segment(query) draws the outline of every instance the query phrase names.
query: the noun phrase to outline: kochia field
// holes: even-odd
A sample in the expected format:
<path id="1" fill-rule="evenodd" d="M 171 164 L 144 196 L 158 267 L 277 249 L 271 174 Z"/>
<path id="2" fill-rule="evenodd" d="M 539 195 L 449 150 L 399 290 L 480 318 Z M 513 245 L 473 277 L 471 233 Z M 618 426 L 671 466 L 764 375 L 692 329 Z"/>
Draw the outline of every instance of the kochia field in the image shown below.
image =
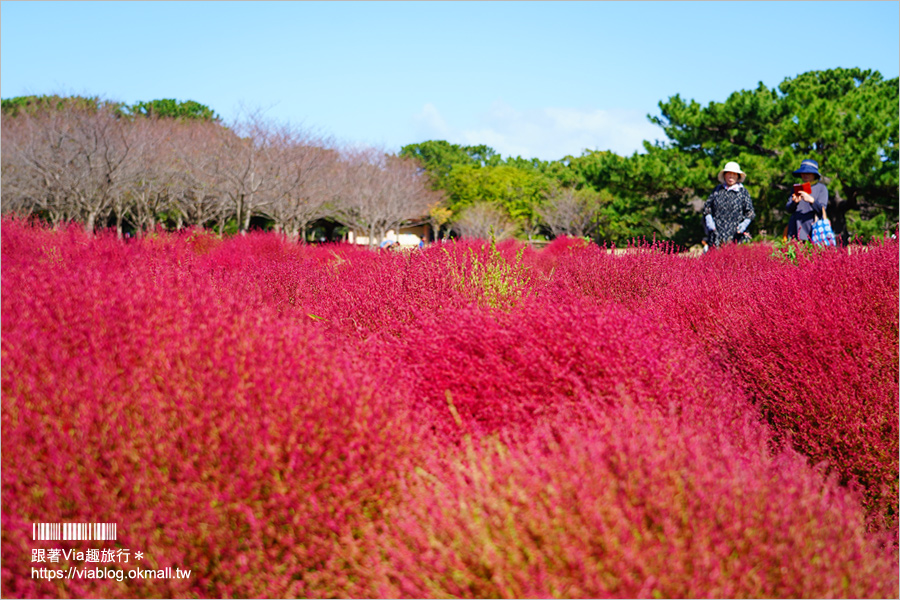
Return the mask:
<path id="1" fill-rule="evenodd" d="M 2 596 L 14 597 L 898 597 L 898 243 L 887 238 L 864 247 L 779 250 L 770 245 L 733 246 L 690 259 L 658 244 L 637 244 L 618 254 L 572 239 L 559 239 L 539 252 L 516 243 L 454 242 L 403 252 L 371 251 L 346 245 L 302 246 L 262 232 L 223 240 L 200 231 L 163 233 L 124 242 L 106 233 L 90 236 L 74 226 L 57 230 L 9 218 L 2 220 Z M 115 541 L 34 540 L 34 523 L 117 523 Z M 122 577 L 84 577 L 84 572 L 125 573 Z M 104 550 L 105 561 L 89 561 L 90 550 Z M 129 577 L 138 568 L 164 576 Z"/>

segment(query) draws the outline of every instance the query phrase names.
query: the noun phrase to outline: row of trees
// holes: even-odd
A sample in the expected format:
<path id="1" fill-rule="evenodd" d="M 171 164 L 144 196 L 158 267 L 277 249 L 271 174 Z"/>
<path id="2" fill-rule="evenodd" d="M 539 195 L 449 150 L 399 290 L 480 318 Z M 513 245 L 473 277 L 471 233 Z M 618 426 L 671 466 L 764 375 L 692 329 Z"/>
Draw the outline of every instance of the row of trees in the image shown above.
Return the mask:
<path id="1" fill-rule="evenodd" d="M 643 152 L 626 157 L 603 151 L 585 151 L 582 155 L 551 162 L 518 158 L 503 160 L 486 146 L 456 146 L 439 140 L 405 146 L 400 155 L 418 158 L 430 175 L 433 187 L 447 193 L 448 218 L 486 200 L 499 207 L 525 232 L 585 234 L 611 242 L 634 236 L 655 234 L 684 244 L 697 243 L 704 233 L 698 211 L 716 184 L 716 175 L 726 162 L 736 160 L 748 174 L 746 185 L 755 203 L 757 232 L 780 237 L 788 220 L 784 207 L 801 160 L 808 157 L 817 160 L 831 196 L 829 215 L 842 233 L 876 233 L 896 225 L 898 209 L 898 78 L 886 80 L 876 71 L 839 68 L 809 72 L 785 80 L 774 90 L 763 85 L 731 94 L 724 102 L 711 102 L 705 107 L 676 95 L 659 104 L 661 115 L 648 117 L 662 128 L 668 141 L 655 144 L 645 143 Z"/>
<path id="2" fill-rule="evenodd" d="M 157 225 L 213 227 L 221 231 L 248 231 L 252 218 L 261 218 L 291 238 L 304 238 L 310 224 L 325 217 L 368 236 L 372 245 L 401 223 L 426 215 L 430 206 L 439 203 L 440 194 L 430 189 L 416 162 L 372 149 L 338 149 L 328 140 L 298 128 L 266 122 L 257 113 L 229 128 L 209 109 L 194 102 L 156 101 L 129 107 L 97 99 L 45 97 L 4 100 L 2 134 L 3 211 L 36 214 L 55 224 L 72 220 L 83 222 L 88 230 L 114 224 L 121 236 L 126 228 L 140 232 L 154 229 Z"/>
<path id="3" fill-rule="evenodd" d="M 258 114 L 227 128 L 212 110 L 198 103 L 160 100 L 128 106 L 95 98 L 23 97 L 3 101 L 3 211 L 39 215 L 54 224 L 73 220 L 83 222 L 88 230 L 113 225 L 121 236 L 127 230 L 146 232 L 161 224 L 174 227 L 201 226 L 224 231 L 248 231 L 252 219 L 262 220 L 293 239 L 304 239 L 311 224 L 324 220 L 341 224 L 377 243 L 388 231 L 413 222 L 429 222 L 437 234 L 501 238 L 544 227 L 552 234 L 589 235 L 597 231 L 592 219 L 580 214 L 578 224 L 568 222 L 573 198 L 591 197 L 592 191 L 560 187 L 554 180 L 534 177 L 531 163 L 510 161 L 501 165 L 495 151 L 483 146 L 466 152 L 484 154 L 478 165 L 456 165 L 450 193 L 478 199 L 465 206 L 446 202 L 448 191 L 436 186 L 418 156 L 388 154 L 371 148 L 337 149 L 329 139 L 314 136 L 305 130 L 266 122 Z"/>
<path id="4" fill-rule="evenodd" d="M 588 151 L 556 161 L 502 157 L 488 146 L 461 146 L 438 140 L 408 145 L 395 155 L 372 149 L 337 148 L 331 140 L 294 127 L 266 122 L 257 113 L 229 127 L 209 108 L 198 103 L 163 100 L 126 105 L 86 98 L 28 97 L 3 100 L 2 144 L 3 210 L 37 214 L 53 222 L 80 220 L 90 229 L 107 225 L 144 231 L 162 222 L 172 226 L 201 225 L 223 231 L 246 231 L 255 218 L 294 238 L 304 238 L 311 224 L 322 220 L 347 226 L 377 242 L 389 230 L 414 221 L 430 223 L 436 235 L 551 237 L 566 234 L 613 242 L 654 234 L 688 246 L 703 237 L 699 211 L 723 164 L 736 159 L 748 174 L 746 184 L 757 208 L 756 232 L 779 237 L 788 219 L 783 209 L 798 165 L 806 156 L 818 160 L 831 196 L 829 212 L 838 233 L 874 234 L 896 225 L 898 209 L 898 79 L 884 80 L 877 71 L 838 69 L 810 72 L 784 81 L 775 89 L 743 90 L 705 107 L 676 95 L 659 104 L 661 115 L 648 117 L 662 128 L 668 140 L 626 157 L 603 151 Z"/>

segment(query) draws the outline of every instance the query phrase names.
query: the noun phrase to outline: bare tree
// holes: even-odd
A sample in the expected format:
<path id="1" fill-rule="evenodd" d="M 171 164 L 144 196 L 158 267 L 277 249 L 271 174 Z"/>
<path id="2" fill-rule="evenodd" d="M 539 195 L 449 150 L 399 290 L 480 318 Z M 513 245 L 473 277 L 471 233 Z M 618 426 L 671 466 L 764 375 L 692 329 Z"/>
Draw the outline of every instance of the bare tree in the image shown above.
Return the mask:
<path id="1" fill-rule="evenodd" d="M 134 131 L 127 119 L 118 114 L 111 104 L 97 100 L 81 99 L 65 101 L 21 114 L 4 121 L 4 131 L 10 133 L 9 138 L 4 132 L 4 152 L 11 150 L 15 155 L 7 164 L 14 179 L 14 188 L 25 194 L 35 209 L 45 213 L 54 224 L 73 217 L 82 221 L 87 231 L 92 232 L 109 214 L 117 197 L 124 193 L 124 186 L 139 159 Z M 6 147 L 7 138 L 11 141 L 11 148 Z"/>
<path id="2" fill-rule="evenodd" d="M 453 229 L 463 237 L 486 239 L 494 238 L 498 240 L 512 237 L 517 231 L 516 225 L 504 210 L 488 202 L 479 202 L 465 209 L 453 224 Z"/>
<path id="3" fill-rule="evenodd" d="M 137 160 L 130 161 L 121 176 L 121 185 L 114 190 L 112 210 L 115 217 L 117 236 L 123 237 L 123 222 L 127 219 L 133 224 L 138 232 L 148 231 L 153 229 L 162 213 L 170 209 L 170 200 L 167 187 L 167 165 L 169 155 L 163 143 L 166 136 L 166 129 L 158 120 L 140 117 L 128 124 L 134 144 L 133 149 Z"/>
<path id="4" fill-rule="evenodd" d="M 60 100 L 3 120 L 2 168 L 4 184 L 2 211 L 41 215 L 55 224 L 78 218 L 91 231 L 113 215 L 120 236 L 127 221 L 140 232 L 152 229 L 158 222 L 172 220 L 176 226 L 218 224 L 220 233 L 229 219 L 235 219 L 241 232 L 247 232 L 252 216 L 264 216 L 274 221 L 277 228 L 293 239 L 304 237 L 311 222 L 328 215 L 368 236 L 372 245 L 406 221 L 429 219 L 429 209 L 440 204 L 439 194 L 430 190 L 415 163 L 371 149 L 341 153 L 327 141 L 292 126 L 274 127 L 255 114 L 232 130 L 216 122 L 124 114 L 113 105 L 89 99 Z"/>
<path id="5" fill-rule="evenodd" d="M 346 153 L 344 160 L 339 164 L 335 177 L 331 179 L 332 185 L 331 192 L 334 199 L 334 216 L 341 223 L 367 235 L 370 248 L 379 243 L 391 229 L 397 230 L 407 220 L 426 218 L 430 206 L 436 203 L 437 199 L 413 160 L 400 158 L 374 149 L 365 149 Z"/>
<path id="6" fill-rule="evenodd" d="M 59 212 L 63 205 L 61 201 L 56 200 L 48 185 L 43 185 L 44 179 L 28 159 L 29 154 L 40 153 L 35 147 L 36 126 L 31 118 L 4 118 L 2 129 L 2 153 L 0 153 L 0 163 L 2 171 L 2 194 L 0 194 L 0 205 L 4 214 L 15 213 L 25 216 L 41 212 L 50 218 L 55 226 L 65 217 Z"/>
<path id="7" fill-rule="evenodd" d="M 120 118 L 107 110 L 94 110 L 73 109 L 68 116 L 71 121 L 63 143 L 71 148 L 75 164 L 67 166 L 72 177 L 69 198 L 75 202 L 76 209 L 88 232 L 93 232 L 98 223 L 108 215 L 117 196 L 124 193 L 123 187 L 128 181 L 139 159 L 134 130 L 128 121 Z M 69 151 L 63 151 L 64 155 L 69 155 Z"/>
<path id="8" fill-rule="evenodd" d="M 280 137 L 275 129 L 261 117 L 260 113 L 252 113 L 247 120 L 234 125 L 233 130 L 222 129 L 220 139 L 220 158 L 224 163 L 224 168 L 219 171 L 221 175 L 221 191 L 231 199 L 238 222 L 240 233 L 246 233 L 249 228 L 251 217 L 255 215 L 262 215 L 277 194 L 276 190 L 279 184 L 279 179 L 284 176 L 284 164 L 277 159 Z"/>
<path id="9" fill-rule="evenodd" d="M 592 236 L 597 232 L 599 224 L 598 215 L 601 205 L 601 193 L 589 189 L 585 189 L 577 191 L 571 188 L 561 188 L 551 193 L 546 204 L 538 208 L 537 212 L 550 230 L 554 237 L 565 235 L 579 237 Z"/>
<path id="10" fill-rule="evenodd" d="M 329 189 L 327 179 L 332 176 L 339 157 L 336 151 L 329 148 L 323 140 L 314 138 L 307 132 L 287 127 L 280 131 L 272 157 L 281 163 L 276 185 L 272 192 L 272 198 L 260 212 L 274 221 L 275 228 L 293 240 L 304 240 L 309 223 L 328 215 Z"/>
<path id="11" fill-rule="evenodd" d="M 176 161 L 185 138 L 176 134 L 185 127 L 172 119 L 129 117 L 116 110 L 114 105 L 90 99 L 62 98 L 3 119 L 3 210 L 40 214 L 55 225 L 63 221 L 82 219 L 89 230 L 103 223 L 111 213 L 115 218 L 116 230 L 122 235 L 124 221 L 129 221 L 140 230 L 152 228 L 164 215 L 180 219 L 181 211 L 173 208 L 172 200 L 189 192 L 194 178 Z"/>
<path id="12" fill-rule="evenodd" d="M 70 120 L 60 111 L 43 110 L 26 112 L 14 117 L 3 119 L 3 186 L 4 212 L 11 206 L 29 213 L 40 213 L 46 216 L 54 227 L 65 221 L 75 218 L 75 204 L 71 200 L 72 190 L 78 179 L 68 166 L 77 163 L 77 148 L 69 142 Z"/>
<path id="13" fill-rule="evenodd" d="M 190 121 L 183 123 L 174 123 L 169 137 L 168 150 L 171 154 L 170 171 L 170 192 L 173 203 L 183 224 L 201 226 L 211 222 L 218 223 L 219 231 L 223 231 L 225 221 L 231 216 L 237 216 L 223 191 L 226 184 L 224 170 L 227 163 L 222 157 L 221 124 L 199 121 Z"/>

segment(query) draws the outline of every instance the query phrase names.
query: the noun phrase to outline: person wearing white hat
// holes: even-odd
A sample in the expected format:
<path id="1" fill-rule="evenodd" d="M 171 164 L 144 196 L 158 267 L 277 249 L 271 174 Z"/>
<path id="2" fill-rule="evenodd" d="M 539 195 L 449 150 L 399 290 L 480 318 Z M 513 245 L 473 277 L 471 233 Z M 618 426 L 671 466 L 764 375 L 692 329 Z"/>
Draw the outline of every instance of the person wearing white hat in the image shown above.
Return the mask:
<path id="1" fill-rule="evenodd" d="M 755 211 L 748 191 L 743 185 L 746 175 L 737 163 L 732 161 L 727 163 L 717 176 L 719 183 L 709 196 L 703 208 L 704 224 L 708 234 L 710 243 L 716 248 L 732 241 L 749 241 L 748 227 L 755 216 Z"/>
<path id="2" fill-rule="evenodd" d="M 801 190 L 791 195 L 786 204 L 786 211 L 791 215 L 788 225 L 788 237 L 807 241 L 811 240 L 813 224 L 817 215 L 821 217 L 828 204 L 829 194 L 826 186 L 819 181 L 820 175 L 817 161 L 810 159 L 804 159 L 799 167 L 793 174 L 798 175 L 804 184 L 810 184 L 810 192 Z"/>

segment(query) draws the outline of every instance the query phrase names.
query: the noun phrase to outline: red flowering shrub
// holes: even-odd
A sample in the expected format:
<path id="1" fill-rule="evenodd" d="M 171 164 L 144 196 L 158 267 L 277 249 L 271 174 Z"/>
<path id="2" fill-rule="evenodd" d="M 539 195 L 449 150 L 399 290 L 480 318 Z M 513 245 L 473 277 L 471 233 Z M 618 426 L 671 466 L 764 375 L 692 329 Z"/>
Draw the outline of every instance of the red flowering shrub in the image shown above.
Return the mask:
<path id="1" fill-rule="evenodd" d="M 628 307 L 649 322 L 665 322 L 681 345 L 699 344 L 699 353 L 706 357 L 706 367 L 727 373 L 730 386 L 745 393 L 762 411 L 779 439 L 787 440 L 815 464 L 821 463 L 838 473 L 841 483 L 863 486 L 872 528 L 896 531 L 898 499 L 898 295 L 898 254 L 895 240 L 852 255 L 841 249 L 817 250 L 801 254 L 797 264 L 772 258 L 773 248 L 763 245 L 729 246 L 696 259 L 685 259 L 659 252 L 629 252 L 615 258 L 598 250 L 578 252 L 556 266 L 552 295 L 565 301 L 571 294 L 602 306 L 611 303 Z"/>
<path id="2" fill-rule="evenodd" d="M 144 597 L 577 596 L 897 596 L 896 516 L 897 498 L 898 253 L 895 241 L 854 254 L 838 249 L 784 261 L 763 245 L 725 248 L 697 259 L 682 258 L 665 245 L 633 247 L 620 254 L 563 240 L 538 253 L 514 242 L 438 244 L 412 252 L 375 252 L 346 245 L 301 246 L 261 232 L 222 241 L 197 230 L 122 242 L 110 234 L 87 236 L 78 228 L 48 229 L 5 218 L 2 223 L 2 584 L 4 597 Z M 32 567 L 190 568 L 188 579 L 40 579 Z M 118 522 L 116 542 L 33 541 L 32 522 Z M 131 561 L 97 566 L 65 557 L 55 564 L 33 562 L 31 549 L 129 548 Z"/>
<path id="3" fill-rule="evenodd" d="M 702 429 L 653 411 L 624 408 L 606 411 L 588 428 L 567 428 L 535 436 L 528 444 L 510 449 L 497 444 L 474 447 L 465 457 L 422 464 L 403 492 L 410 501 L 391 509 L 383 529 L 368 532 L 381 552 L 362 551 L 356 572 L 365 586 L 352 587 L 349 595 L 391 597 L 597 598 L 610 597 L 892 597 L 898 593 L 896 560 L 868 540 L 861 512 L 852 497 L 823 481 L 794 454 L 769 455 L 764 447 L 738 448 Z"/>
<path id="4" fill-rule="evenodd" d="M 480 435 L 502 432 L 515 436 L 552 415 L 565 414 L 576 420 L 612 405 L 654 406 L 689 421 L 701 420 L 714 428 L 748 410 L 735 392 L 682 340 L 676 340 L 662 324 L 647 321 L 616 305 L 602 309 L 580 306 L 575 298 L 564 304 L 537 300 L 524 302 L 508 312 L 488 312 L 474 308 L 443 312 L 431 319 L 424 317 L 399 341 L 393 341 L 383 348 L 388 360 L 396 361 L 398 384 L 409 392 L 415 406 L 428 411 L 428 424 L 446 439 L 457 440 L 465 433 Z M 454 323 L 452 328 L 440 327 L 444 320 Z"/>
<path id="5" fill-rule="evenodd" d="M 350 354 L 328 341 L 314 322 L 280 320 L 262 305 L 247 311 L 242 300 L 189 278 L 174 261 L 139 274 L 122 259 L 138 249 L 99 238 L 84 243 L 97 253 L 93 258 L 76 245 L 24 247 L 4 254 L 3 305 L 3 578 L 4 596 L 305 596 L 315 589 L 315 574 L 335 560 L 337 539 L 391 498 L 392 475 L 402 465 L 409 438 L 403 435 L 403 411 Z M 120 524 L 117 546 L 146 553 L 144 563 L 119 564 L 122 568 L 179 566 L 194 573 L 189 580 L 75 580 L 49 582 L 30 577 L 30 568 L 65 565 L 32 564 L 30 548 L 49 544 L 29 541 L 32 522 L 90 522 L 115 521 Z M 179 255 L 179 247 L 161 246 L 141 256 L 152 262 L 162 254 Z M 83 550 L 86 543 L 52 542 L 50 546 Z M 42 254 L 61 257 L 63 267 L 52 267 Z"/>
<path id="6" fill-rule="evenodd" d="M 814 463 L 823 462 L 839 474 L 842 483 L 856 482 L 865 489 L 866 503 L 877 528 L 896 528 L 898 499 L 898 338 L 898 260 L 896 243 L 869 248 L 868 252 L 851 256 L 841 251 L 823 252 L 812 261 L 743 278 L 741 290 L 718 289 L 716 293 L 726 299 L 728 309 L 695 321 L 695 328 L 711 341 L 710 355 L 733 375 L 733 380 L 751 395 L 779 436 L 787 439 Z"/>

